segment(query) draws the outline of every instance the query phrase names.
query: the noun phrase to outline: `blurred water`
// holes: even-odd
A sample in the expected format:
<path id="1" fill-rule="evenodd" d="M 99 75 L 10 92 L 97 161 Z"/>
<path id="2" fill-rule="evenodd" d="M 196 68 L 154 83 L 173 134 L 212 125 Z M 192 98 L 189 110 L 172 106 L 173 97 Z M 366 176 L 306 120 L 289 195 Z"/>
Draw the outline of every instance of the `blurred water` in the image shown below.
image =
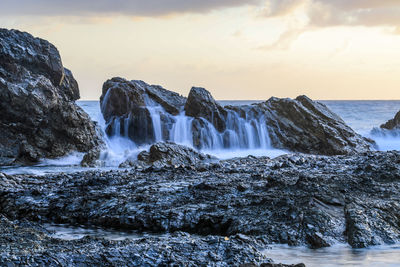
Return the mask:
<path id="1" fill-rule="evenodd" d="M 343 244 L 337 244 L 331 247 L 318 249 L 310 249 L 306 247 L 290 247 L 286 245 L 273 245 L 264 250 L 263 253 L 277 263 L 292 264 L 303 263 L 308 267 L 336 267 L 340 266 L 345 267 L 357 266 L 372 267 L 396 267 L 400 266 L 400 245 L 384 246 L 377 246 L 364 249 L 354 249 L 347 245 Z M 89 236 L 111 240 L 115 240 L 136 239 L 150 236 L 150 234 L 113 230 L 107 230 L 98 228 L 79 226 L 75 226 L 52 224 L 45 224 L 44 227 L 51 232 L 50 236 L 60 239 L 69 240 L 74 240 Z"/>
<path id="2" fill-rule="evenodd" d="M 311 249 L 304 247 L 290 247 L 286 245 L 277 245 L 265 250 L 264 252 L 266 256 L 272 258 L 276 263 L 292 264 L 303 263 L 308 267 L 350 267 L 354 266 L 373 267 L 400 267 L 400 245 L 386 246 L 377 246 L 365 249 L 354 249 L 347 245 L 335 245 L 331 247 L 318 249 Z"/>
<path id="3" fill-rule="evenodd" d="M 371 130 L 392 118 L 400 109 L 400 101 L 319 101 L 328 106 L 332 111 L 336 113 L 352 128 L 357 132 L 376 141 L 379 150 L 400 150 L 400 137 L 389 137 L 373 135 L 370 134 Z M 52 173 L 61 171 L 66 172 L 72 172 L 86 170 L 88 168 L 81 168 L 79 165 L 84 153 L 72 153 L 72 154 L 57 160 L 51 160 L 47 159 L 43 160 L 36 166 L 21 167 L 17 168 L 13 167 L 1 167 L 0 171 L 11 174 L 24 173 L 30 173 L 39 174 Z M 126 138 L 116 136 L 105 140 L 108 147 L 107 151 L 102 154 L 102 158 L 106 163 L 104 169 L 112 168 L 116 167 L 127 158 L 135 158 L 139 152 L 148 148 L 148 146 L 137 147 L 133 142 Z M 230 150 L 205 150 L 204 153 L 208 153 L 223 159 L 248 156 L 249 155 L 275 157 L 287 152 L 273 149 L 232 149 Z M 94 121 L 98 122 L 100 126 L 104 129 L 105 123 L 102 115 L 100 109 L 99 101 L 77 101 L 78 105 L 84 109 Z M 254 101 L 240 100 L 238 101 L 218 101 L 223 105 L 246 105 L 263 101 Z"/>

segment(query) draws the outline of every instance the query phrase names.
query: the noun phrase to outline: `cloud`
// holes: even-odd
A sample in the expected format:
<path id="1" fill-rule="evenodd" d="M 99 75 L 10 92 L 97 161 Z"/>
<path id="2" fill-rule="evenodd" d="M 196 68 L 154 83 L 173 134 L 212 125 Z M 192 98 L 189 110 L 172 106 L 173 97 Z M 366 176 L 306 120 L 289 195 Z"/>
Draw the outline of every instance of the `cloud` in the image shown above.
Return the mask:
<path id="1" fill-rule="evenodd" d="M 270 1 L 267 1 L 266 6 L 267 4 L 266 15 L 270 17 L 284 16 L 292 13 L 307 2 L 307 0 L 274 0 Z"/>
<path id="2" fill-rule="evenodd" d="M 169 0 L 78 0 L 1 0 L 0 14 L 5 15 L 29 15 L 52 16 L 58 16 L 62 15 L 71 16 L 94 15 L 110 15 L 115 14 L 137 16 L 159 16 L 171 14 L 189 12 L 198 13 L 207 12 L 216 9 L 248 5 L 256 5 L 260 3 L 260 0 Z"/>
<path id="3" fill-rule="evenodd" d="M 310 24 L 317 26 L 342 26 L 340 25 L 349 26 L 389 26 L 396 27 L 400 26 L 400 1 L 396 0 L 354 0 L 350 1 L 344 0 L 315 0 L 310 3 L 307 12 L 310 19 Z"/>
<path id="4" fill-rule="evenodd" d="M 309 26 L 323 27 L 336 26 L 387 26 L 400 27 L 400 0 L 267 0 L 267 15 L 269 17 L 290 15 L 299 9 L 303 9 L 303 11 L 309 20 Z"/>
<path id="5" fill-rule="evenodd" d="M 392 33 L 396 34 L 400 34 L 400 0 L 266 0 L 266 11 L 264 15 L 269 18 L 282 17 L 291 18 L 296 21 L 296 14 L 302 13 L 306 19 L 306 23 L 297 23 L 288 27 L 286 31 L 282 33 L 278 40 L 273 43 L 259 47 L 261 49 L 288 49 L 294 41 L 296 41 L 300 35 L 307 31 L 328 27 L 343 26 L 387 27 L 393 27 Z"/>

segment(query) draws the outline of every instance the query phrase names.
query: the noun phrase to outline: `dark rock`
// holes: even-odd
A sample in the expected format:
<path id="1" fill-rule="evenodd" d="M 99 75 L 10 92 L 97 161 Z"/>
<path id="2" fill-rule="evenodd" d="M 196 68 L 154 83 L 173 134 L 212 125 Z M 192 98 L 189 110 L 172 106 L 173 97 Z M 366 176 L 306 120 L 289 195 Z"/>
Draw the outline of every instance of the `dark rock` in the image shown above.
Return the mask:
<path id="1" fill-rule="evenodd" d="M 155 105 L 159 105 L 164 108 L 167 113 L 163 113 L 160 119 L 163 123 L 163 134 L 164 140 L 168 135 L 167 127 L 170 128 L 173 121 L 171 116 L 176 115 L 182 110 L 185 102 L 185 98 L 175 93 L 156 85 L 150 85 L 142 81 L 135 80 L 129 81 L 122 78 L 112 78 L 104 83 L 102 93 L 100 100 L 102 114 L 108 126 L 106 132 L 109 136 L 120 135 L 128 137 L 138 145 L 156 142 L 152 119 L 149 108 Z"/>
<path id="2" fill-rule="evenodd" d="M 146 91 L 150 98 L 154 100 L 155 102 L 160 104 L 167 112 L 173 115 L 178 115 L 182 110 L 185 104 L 186 100 L 186 98 L 181 96 L 178 94 L 174 92 L 167 90 L 162 87 L 158 85 L 147 85 L 146 83 L 145 87 Z"/>
<path id="3" fill-rule="evenodd" d="M 385 136 L 394 137 L 399 137 L 400 135 L 400 110 L 395 116 L 394 118 L 381 125 L 378 129 L 378 127 L 374 127 L 371 131 L 371 135 L 379 137 L 387 137 Z"/>
<path id="4" fill-rule="evenodd" d="M 226 114 L 225 109 L 216 102 L 212 96 L 206 89 L 198 87 L 192 87 L 185 105 L 185 112 L 187 116 L 198 118 L 203 118 L 207 120 L 212 123 L 219 132 L 225 131 L 226 126 L 225 120 Z"/>
<path id="5" fill-rule="evenodd" d="M 295 100 L 271 98 L 265 103 L 258 106 L 267 108 L 266 112 L 270 114 L 266 116 L 270 136 L 274 147 L 287 149 L 300 152 L 316 154 L 334 155 L 341 154 L 347 154 L 357 152 L 364 152 L 370 149 L 371 144 L 360 135 L 354 132 L 350 127 L 345 124 L 341 118 L 331 111 L 324 105 L 318 102 L 315 102 L 305 96 L 298 96 Z"/>
<path id="6" fill-rule="evenodd" d="M 393 130 L 400 129 L 400 110 L 395 116 L 394 118 L 388 121 L 384 124 L 381 125 L 380 128 L 389 130 Z"/>
<path id="7" fill-rule="evenodd" d="M 257 264 L 270 261 L 262 252 L 261 244 L 255 240 L 250 238 L 246 241 L 235 236 L 226 241 L 223 237 L 214 236 L 200 237 L 181 232 L 160 236 L 144 235 L 138 234 L 137 238 L 119 241 L 109 240 L 87 236 L 77 240 L 64 240 L 52 237 L 52 233 L 37 224 L 24 221 L 11 221 L 1 215 L 0 220 L 0 266 L 7 266 L 129 266 L 196 266 L 200 265 L 223 266 L 237 266 L 246 262 Z"/>
<path id="8" fill-rule="evenodd" d="M 263 103 L 245 106 L 231 106 L 223 107 L 218 104 L 207 90 L 197 87 L 192 88 L 187 99 L 158 86 L 152 86 L 140 81 L 129 81 L 119 78 L 113 78 L 105 83 L 103 87 L 103 94 L 101 98 L 102 111 L 108 126 L 106 131 L 108 135 L 122 135 L 128 137 L 138 144 L 150 144 L 156 141 L 173 141 L 172 134 L 173 125 L 179 119 L 175 117 L 184 107 L 186 116 L 192 117 L 191 126 L 184 125 L 190 129 L 190 136 L 185 138 L 197 149 L 221 148 L 266 148 L 269 139 L 271 145 L 276 148 L 305 153 L 330 155 L 347 154 L 369 151 L 371 146 L 375 145 L 373 140 L 365 138 L 356 133 L 324 105 L 313 101 L 305 96 L 300 96 L 295 99 L 280 99 L 274 97 Z M 154 110 L 161 106 L 165 111 Z M 159 136 L 156 138 L 156 128 Z"/>
<path id="9" fill-rule="evenodd" d="M 166 167 L 183 167 L 196 166 L 203 162 L 207 162 L 212 160 L 216 160 L 216 158 L 198 152 L 191 148 L 173 143 L 169 142 L 161 142 L 154 144 L 150 147 L 149 152 L 145 151 L 139 153 L 138 158 L 138 163 L 142 166 L 151 166 L 159 168 Z M 134 165 L 133 161 L 132 163 L 126 162 L 121 167 L 132 165 L 133 167 Z"/>
<path id="10" fill-rule="evenodd" d="M 56 47 L 43 39 L 35 38 L 29 34 L 13 30 L 0 29 L 0 99 L 1 97 L 0 110 L 1 115 L 0 122 L 0 165 L 7 165 L 17 163 L 35 163 L 41 158 L 53 158 L 63 156 L 73 151 L 87 152 L 102 143 L 96 132 L 96 127 L 87 114 L 73 102 L 79 98 L 79 88 L 71 72 L 62 66 L 61 58 Z"/>
<path id="11" fill-rule="evenodd" d="M 45 176 L 19 175 L 5 175 L 0 178 L 0 212 L 9 218 L 54 223 L 79 224 L 109 228 L 125 229 L 162 234 L 180 231 L 203 235 L 233 236 L 241 234 L 262 240 L 266 244 L 279 243 L 293 245 L 306 245 L 313 248 L 325 247 L 335 243 L 348 243 L 354 247 L 400 243 L 400 152 L 369 152 L 361 154 L 342 156 L 286 155 L 274 159 L 250 157 L 220 161 L 216 164 L 192 164 L 190 168 L 178 168 L 146 167 L 115 171 L 91 171 L 68 174 L 53 174 Z M 169 158 L 165 154 L 175 155 L 168 145 L 161 144 L 152 157 L 150 152 L 142 156 L 144 161 Z"/>
<path id="12" fill-rule="evenodd" d="M 295 99 L 290 99 L 286 98 L 282 99 L 274 97 L 263 103 L 239 107 L 225 107 L 245 116 L 250 113 L 263 115 L 267 124 L 269 136 L 273 147 L 298 152 L 314 154 L 333 155 L 355 153 L 369 151 L 372 145 L 371 140 L 363 137 L 355 132 L 348 126 L 344 122 L 341 118 L 327 108 L 324 104 L 313 101 L 305 96 L 300 96 Z"/>
<path id="13" fill-rule="evenodd" d="M 130 82 L 122 78 L 117 77 L 106 81 L 103 85 L 102 90 L 102 94 L 100 98 L 101 111 L 106 122 L 109 122 L 111 118 L 115 117 L 119 117 L 128 115 L 133 107 L 137 108 L 145 106 L 145 102 L 144 97 L 145 91 L 141 84 L 141 83 Z"/>

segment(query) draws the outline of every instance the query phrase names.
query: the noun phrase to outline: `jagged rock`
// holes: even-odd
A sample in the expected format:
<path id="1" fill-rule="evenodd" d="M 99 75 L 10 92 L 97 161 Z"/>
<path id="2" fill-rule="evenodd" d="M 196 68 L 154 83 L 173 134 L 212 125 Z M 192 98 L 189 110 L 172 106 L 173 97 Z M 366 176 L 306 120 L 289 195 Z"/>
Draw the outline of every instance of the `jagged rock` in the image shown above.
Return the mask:
<path id="1" fill-rule="evenodd" d="M 390 130 L 400 130 L 400 110 L 395 116 L 394 118 L 388 121 L 384 124 L 381 125 L 380 128 Z"/>
<path id="2" fill-rule="evenodd" d="M 375 127 L 371 130 L 371 134 L 374 136 L 383 137 L 387 136 L 394 137 L 399 137 L 400 135 L 400 110 L 395 116 L 394 118 L 381 125 L 379 128 Z"/>
<path id="3" fill-rule="evenodd" d="M 272 261 L 262 253 L 263 247 L 257 240 L 249 238 L 245 240 L 233 236 L 228 240 L 218 236 L 197 236 L 182 232 L 162 236 L 144 235 L 138 234 L 138 238 L 122 240 L 110 240 L 88 236 L 75 240 L 63 240 L 52 236 L 52 232 L 35 223 L 24 221 L 12 221 L 0 215 L 0 266 L 47 266 L 51 267 L 60 266 L 181 266 L 238 266 L 246 262 L 258 265 L 263 262 Z"/>
<path id="4" fill-rule="evenodd" d="M 263 103 L 244 106 L 232 106 L 222 107 L 216 102 L 208 91 L 203 88 L 193 87 L 186 99 L 157 86 L 151 86 L 141 81 L 129 81 L 119 78 L 114 78 L 104 83 L 102 99 L 102 112 L 108 124 L 107 131 L 109 135 L 119 134 L 127 136 L 138 144 L 150 144 L 156 141 L 169 141 L 182 142 L 174 139 L 173 131 L 179 119 L 176 115 L 178 110 L 182 110 L 184 103 L 184 111 L 188 118 L 183 127 L 178 129 L 178 135 L 185 135 L 185 141 L 197 149 L 228 148 L 243 149 L 268 148 L 268 141 L 272 147 L 303 153 L 331 155 L 355 153 L 369 151 L 374 142 L 356 133 L 338 116 L 321 103 L 315 102 L 305 96 L 300 96 L 295 99 L 282 99 L 273 97 Z M 162 106 L 165 111 L 155 111 L 157 105 Z M 156 139 L 156 131 L 161 132 Z M 160 128 L 156 130 L 155 125 Z M 154 116 L 154 112 L 159 115 Z"/>
<path id="5" fill-rule="evenodd" d="M 7 165 L 17 163 L 35 163 L 41 158 L 53 158 L 63 156 L 73 151 L 87 152 L 102 142 L 96 133 L 96 126 L 85 112 L 73 102 L 79 98 L 79 88 L 71 72 L 63 67 L 58 50 L 51 44 L 43 39 L 35 38 L 30 34 L 14 30 L 0 29 L 0 99 L 0 114 L 0 165 Z"/>
<path id="6" fill-rule="evenodd" d="M 225 109 L 216 102 L 210 93 L 206 89 L 199 87 L 192 87 L 185 105 L 185 112 L 187 116 L 198 118 L 203 118 L 207 120 L 212 123 L 219 132 L 225 131 L 226 127 L 226 123 L 225 121 L 226 113 Z"/>
<path id="7" fill-rule="evenodd" d="M 267 121 L 269 134 L 274 147 L 286 149 L 293 151 L 316 154 L 334 155 L 368 151 L 371 145 L 370 141 L 364 138 L 349 127 L 345 123 L 341 118 L 327 108 L 324 104 L 313 101 L 305 96 L 300 96 L 295 99 L 284 99 L 272 98 L 265 102 L 257 106 L 265 110 L 265 116 Z"/>
<path id="8" fill-rule="evenodd" d="M 149 144 L 155 142 L 156 138 L 149 108 L 155 105 L 161 105 L 167 112 L 160 118 L 163 123 L 163 135 L 165 138 L 168 133 L 166 128 L 171 127 L 172 120 L 170 115 L 177 115 L 183 108 L 185 102 L 185 98 L 176 93 L 167 90 L 158 85 L 150 85 L 142 81 L 135 80 L 129 81 L 122 78 L 112 78 L 104 83 L 102 93 L 100 100 L 102 114 L 107 124 L 106 133 L 111 136 L 116 135 L 121 135 L 126 136 L 138 144 Z"/>
<path id="9" fill-rule="evenodd" d="M 267 126 L 270 139 L 273 147 L 292 151 L 313 154 L 333 155 L 355 153 L 369 151 L 373 144 L 372 140 L 365 138 L 358 134 L 348 126 L 345 123 L 340 117 L 331 111 L 323 104 L 312 100 L 305 96 L 300 96 L 295 99 L 273 97 L 265 102 L 248 106 L 226 107 L 229 110 L 233 110 L 243 117 L 253 114 L 253 116 L 262 116 Z"/>
<path id="10" fill-rule="evenodd" d="M 180 231 L 202 235 L 232 236 L 241 234 L 261 240 L 266 244 L 306 245 L 315 248 L 348 242 L 352 247 L 400 243 L 400 152 L 369 152 L 354 155 L 322 156 L 298 154 L 284 155 L 274 159 L 249 157 L 222 161 L 206 164 L 193 164 L 191 168 L 132 168 L 124 170 L 78 172 L 70 174 L 54 174 L 43 176 L 21 175 L 8 175 L 0 178 L 0 213 L 11 219 L 24 219 L 46 223 L 60 223 L 85 225 L 113 229 L 125 229 L 162 234 Z"/>
<path id="11" fill-rule="evenodd" d="M 137 163 L 132 160 L 128 160 L 128 161 L 121 164 L 120 167 L 125 167 L 138 165 L 141 166 L 152 166 L 157 168 L 168 167 L 184 167 L 197 166 L 198 164 L 213 160 L 217 160 L 214 157 L 200 153 L 191 148 L 173 143 L 169 142 L 161 142 L 154 144 L 150 147 L 149 151 L 143 151 L 139 154 L 137 159 Z"/>
<path id="12" fill-rule="evenodd" d="M 173 115 L 177 115 L 181 112 L 186 101 L 186 98 L 181 96 L 178 94 L 174 92 L 167 90 L 162 87 L 158 85 L 151 85 L 145 84 L 145 88 L 147 93 L 154 101 L 158 103 L 169 113 Z"/>

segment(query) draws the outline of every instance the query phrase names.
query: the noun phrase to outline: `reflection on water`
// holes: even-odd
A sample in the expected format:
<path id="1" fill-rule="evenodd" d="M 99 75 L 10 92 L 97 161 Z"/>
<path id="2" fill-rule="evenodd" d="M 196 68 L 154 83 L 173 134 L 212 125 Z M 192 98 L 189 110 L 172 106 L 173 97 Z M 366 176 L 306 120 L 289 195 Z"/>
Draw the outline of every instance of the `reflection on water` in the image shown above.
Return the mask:
<path id="1" fill-rule="evenodd" d="M 353 249 L 346 245 L 336 245 L 332 247 L 319 249 L 315 250 L 304 247 L 291 247 L 284 245 L 276 245 L 264 251 L 266 256 L 273 259 L 276 262 L 290 264 L 303 263 L 308 267 L 331 267 L 344 266 L 348 267 L 353 266 L 376 267 L 400 267 L 400 245 L 386 246 L 378 246 L 365 249 Z"/>
<path id="2" fill-rule="evenodd" d="M 108 239 L 106 240 L 117 240 L 134 239 L 141 238 L 145 236 L 144 234 L 139 234 L 135 232 L 131 231 L 131 232 L 126 231 L 124 232 L 116 230 L 107 230 L 100 228 L 92 228 L 94 227 L 89 228 L 76 226 L 72 226 L 60 224 L 45 224 L 44 228 L 50 232 L 50 237 L 66 240 L 73 240 L 80 239 L 86 236 Z"/>
<path id="3" fill-rule="evenodd" d="M 396 267 L 400 266 L 400 244 L 389 246 L 377 246 L 366 249 L 352 249 L 350 246 L 342 244 L 327 248 L 317 249 L 311 249 L 304 247 L 290 247 L 286 245 L 274 245 L 265 250 L 264 253 L 267 257 L 278 263 L 292 264 L 303 263 L 308 267 L 336 267 L 340 266 L 347 267 L 353 266 L 376 267 Z M 150 236 L 157 236 L 153 234 L 122 231 L 114 230 L 107 230 L 100 228 L 90 228 L 56 224 L 45 224 L 44 226 L 50 233 L 50 237 L 66 240 L 75 240 L 88 236 L 100 238 L 104 238 L 108 240 L 114 240 L 137 239 Z"/>

